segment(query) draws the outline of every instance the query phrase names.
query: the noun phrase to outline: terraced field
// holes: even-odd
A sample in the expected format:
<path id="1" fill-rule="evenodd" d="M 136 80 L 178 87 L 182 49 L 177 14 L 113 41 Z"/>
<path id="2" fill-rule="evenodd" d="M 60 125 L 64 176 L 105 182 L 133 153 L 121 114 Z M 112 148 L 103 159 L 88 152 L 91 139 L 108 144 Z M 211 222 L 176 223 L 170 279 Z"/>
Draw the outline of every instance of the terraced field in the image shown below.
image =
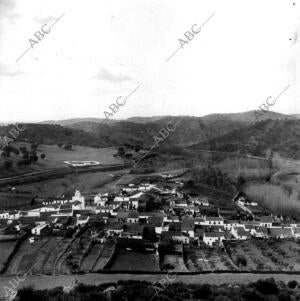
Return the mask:
<path id="1" fill-rule="evenodd" d="M 15 274 L 19 272 L 27 272 L 30 268 L 33 274 L 46 274 L 51 275 L 55 261 L 59 254 L 68 244 L 70 240 L 61 238 L 51 237 L 47 237 L 36 241 L 32 244 L 27 240 L 24 241 L 10 263 L 8 268 L 5 274 Z"/>
<path id="2" fill-rule="evenodd" d="M 61 263 L 61 269 L 64 271 L 69 270 L 70 273 L 75 272 L 77 272 L 80 268 L 82 261 L 84 257 L 88 252 L 90 247 L 91 242 L 91 238 L 89 234 L 90 233 L 86 231 L 79 237 L 74 240 L 71 245 L 67 252 L 62 256 Z"/>
<path id="3" fill-rule="evenodd" d="M 85 257 L 82 261 L 80 268 L 80 271 L 87 273 L 93 271 L 96 264 L 98 260 L 103 252 L 104 248 L 105 245 L 103 244 L 97 243 L 92 245 L 89 253 Z"/>
<path id="4" fill-rule="evenodd" d="M 116 245 L 113 241 L 106 241 L 101 252 L 99 254 L 96 263 L 95 263 L 93 271 L 100 271 L 104 269 L 110 260 L 113 255 L 115 251 Z"/>
<path id="5" fill-rule="evenodd" d="M 1 242 L 0 245 L 0 271 L 2 271 L 10 255 L 13 251 L 17 243 L 17 240 L 14 241 L 5 242 Z"/>

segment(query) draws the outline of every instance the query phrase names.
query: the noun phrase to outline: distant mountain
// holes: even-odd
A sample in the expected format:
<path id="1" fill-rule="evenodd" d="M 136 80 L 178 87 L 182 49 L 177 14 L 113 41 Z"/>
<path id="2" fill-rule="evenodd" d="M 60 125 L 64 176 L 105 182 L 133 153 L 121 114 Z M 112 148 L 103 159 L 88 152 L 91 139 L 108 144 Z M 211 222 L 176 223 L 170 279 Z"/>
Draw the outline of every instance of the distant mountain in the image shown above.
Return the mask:
<path id="1" fill-rule="evenodd" d="M 126 121 L 136 123 L 149 123 L 153 122 L 166 118 L 171 117 L 169 116 L 153 116 L 151 117 L 131 117 L 127 119 L 126 120 Z"/>
<path id="2" fill-rule="evenodd" d="M 71 118 L 73 119 L 57 120 L 51 120 L 39 122 L 36 123 L 41 124 L 55 124 L 63 126 L 67 126 L 75 124 L 86 123 L 101 123 L 106 119 L 104 118 Z M 108 121 L 111 122 L 117 122 L 120 120 L 114 120 L 112 119 Z"/>
<path id="3" fill-rule="evenodd" d="M 226 120 L 237 121 L 241 122 L 252 123 L 255 121 L 260 121 L 270 119 L 276 120 L 293 119 L 297 119 L 296 115 L 287 115 L 279 113 L 272 111 L 266 111 L 264 112 L 260 115 L 257 114 L 258 111 L 247 111 L 249 112 L 236 113 L 214 114 L 206 115 L 201 118 L 205 121 L 209 121 L 214 122 L 217 120 Z M 256 117 L 259 116 L 258 118 Z"/>
<path id="4" fill-rule="evenodd" d="M 297 119 L 300 119 L 300 114 L 292 114 L 291 116 Z"/>

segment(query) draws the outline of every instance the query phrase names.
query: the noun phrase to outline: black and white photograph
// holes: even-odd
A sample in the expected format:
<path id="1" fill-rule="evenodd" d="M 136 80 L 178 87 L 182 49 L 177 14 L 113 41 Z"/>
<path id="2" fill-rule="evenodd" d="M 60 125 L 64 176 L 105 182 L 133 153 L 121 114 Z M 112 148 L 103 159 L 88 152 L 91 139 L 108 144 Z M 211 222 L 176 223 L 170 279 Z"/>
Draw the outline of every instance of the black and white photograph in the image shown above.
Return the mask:
<path id="1" fill-rule="evenodd" d="M 0 0 L 0 301 L 300 301 L 300 2 L 296 0 L 16 0 Z"/>

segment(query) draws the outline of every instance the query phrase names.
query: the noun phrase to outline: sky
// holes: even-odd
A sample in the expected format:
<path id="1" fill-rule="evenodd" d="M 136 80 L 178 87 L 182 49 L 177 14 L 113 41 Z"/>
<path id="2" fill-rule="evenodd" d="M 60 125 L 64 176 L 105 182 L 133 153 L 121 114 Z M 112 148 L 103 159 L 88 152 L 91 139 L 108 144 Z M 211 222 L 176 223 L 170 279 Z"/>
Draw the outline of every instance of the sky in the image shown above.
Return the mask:
<path id="1" fill-rule="evenodd" d="M 289 114 L 300 114 L 300 49 L 299 45 L 300 29 L 300 2 L 287 0 L 147 0 L 25 0 L 0 0 L 0 122 L 56 120 L 71 118 L 88 117 L 105 118 L 105 112 L 111 113 L 113 119 L 122 119 L 134 116 L 180 115 L 202 116 L 213 113 L 231 113 L 255 110 L 270 97 L 274 98 L 287 88 L 270 109 L 274 111 Z M 113 113 L 109 107 L 118 100 L 121 104 L 128 95 L 126 102 Z M 185 35 L 192 28 L 200 33 Z M 40 34 L 43 29 L 46 33 Z"/>

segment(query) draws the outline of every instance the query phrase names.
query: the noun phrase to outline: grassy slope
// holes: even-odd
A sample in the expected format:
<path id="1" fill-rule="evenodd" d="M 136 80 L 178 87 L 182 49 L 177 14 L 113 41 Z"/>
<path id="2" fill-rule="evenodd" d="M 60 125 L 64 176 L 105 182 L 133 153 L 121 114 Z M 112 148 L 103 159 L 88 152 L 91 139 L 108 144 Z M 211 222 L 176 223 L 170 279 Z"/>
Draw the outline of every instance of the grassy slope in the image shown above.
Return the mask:
<path id="1" fill-rule="evenodd" d="M 98 161 L 103 164 L 108 164 L 121 163 L 121 161 L 112 155 L 117 151 L 113 148 L 104 148 L 100 149 L 96 148 L 80 146 L 77 145 L 73 147 L 73 150 L 69 151 L 60 148 L 56 145 L 39 145 L 37 152 L 39 157 L 41 153 L 45 153 L 46 157 L 44 160 L 39 158 L 38 162 L 34 163 L 29 166 L 19 168 L 14 166 L 12 169 L 8 169 L 0 168 L 0 177 L 6 177 L 29 172 L 36 171 L 42 171 L 42 170 L 60 167 L 64 167 L 68 166 L 63 161 L 82 160 L 93 160 Z M 21 155 L 16 156 L 11 154 L 11 160 L 15 162 L 21 159 Z M 16 146 L 25 146 L 30 149 L 29 143 L 20 143 L 13 144 Z M 0 162 L 4 160 L 0 159 Z"/>

